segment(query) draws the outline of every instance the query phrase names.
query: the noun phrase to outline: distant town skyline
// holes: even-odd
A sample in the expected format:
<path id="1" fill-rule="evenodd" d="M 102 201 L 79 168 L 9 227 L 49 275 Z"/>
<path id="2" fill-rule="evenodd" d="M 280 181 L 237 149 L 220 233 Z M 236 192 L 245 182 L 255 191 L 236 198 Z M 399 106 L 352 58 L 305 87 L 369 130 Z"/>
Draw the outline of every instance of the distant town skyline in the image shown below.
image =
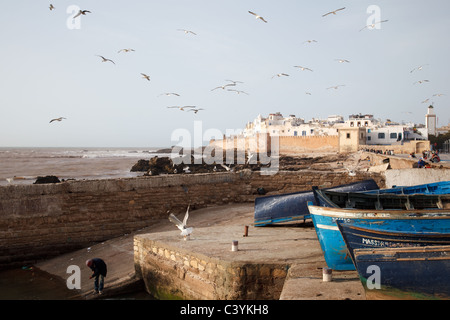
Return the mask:
<path id="1" fill-rule="evenodd" d="M 402 122 L 424 123 L 428 105 L 434 105 L 438 127 L 447 125 L 450 120 L 449 62 L 450 44 L 445 40 L 450 33 L 449 2 L 445 0 L 419 1 L 324 0 L 317 3 L 293 0 L 272 1 L 264 0 L 213 2 L 207 0 L 142 2 L 67 0 L 46 3 L 26 0 L 4 3 L 0 15 L 0 28 L 4 30 L 0 55 L 1 85 L 0 106 L 0 147 L 165 147 L 178 144 L 179 132 L 189 133 L 193 145 L 205 144 L 207 139 L 194 134 L 200 122 L 204 131 L 222 132 L 243 129 L 246 123 L 261 114 L 278 111 L 284 114 L 294 114 L 305 119 L 323 118 L 329 115 L 374 114 L 376 118 Z"/>

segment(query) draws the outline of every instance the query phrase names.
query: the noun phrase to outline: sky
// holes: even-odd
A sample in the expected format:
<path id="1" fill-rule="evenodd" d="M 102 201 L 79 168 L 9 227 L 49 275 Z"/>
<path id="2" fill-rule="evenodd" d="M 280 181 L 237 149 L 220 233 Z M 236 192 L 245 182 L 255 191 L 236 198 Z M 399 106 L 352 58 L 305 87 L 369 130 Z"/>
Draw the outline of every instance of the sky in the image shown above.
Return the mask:
<path id="1" fill-rule="evenodd" d="M 317 1 L 295 0 L 148 0 L 122 1 L 90 0 L 18 0 L 2 3 L 0 14 L 0 147 L 168 147 L 179 144 L 196 146 L 224 134 L 236 133 L 260 114 L 264 117 L 276 112 L 306 119 L 326 118 L 330 115 L 372 114 L 377 119 L 424 124 L 427 108 L 432 102 L 440 127 L 450 123 L 449 20 L 450 1 L 446 0 L 419 1 L 415 0 L 323 0 Z M 168 106 L 195 106 L 202 109 L 197 113 Z M 236 86 L 213 90 L 217 86 L 233 83 L 227 80 L 239 81 Z M 79 9 L 92 11 L 73 20 Z M 262 16 L 268 23 L 251 15 L 249 10 Z M 373 29 L 363 27 L 383 20 Z M 345 6 L 335 14 L 322 15 Z M 57 117 L 66 117 L 61 121 L 48 122 Z M 314 71 L 302 70 L 293 66 L 307 67 Z M 99 55 L 115 62 L 103 62 Z M 150 81 L 143 78 L 141 72 L 149 75 Z M 118 51 L 129 47 L 136 51 Z M 196 34 L 183 32 L 179 29 L 190 30 Z M 290 76 L 273 76 L 284 72 Z M 337 85 L 339 89 L 326 89 Z M 351 61 L 341 63 L 338 59 Z M 178 93 L 169 96 L 163 93 Z"/>

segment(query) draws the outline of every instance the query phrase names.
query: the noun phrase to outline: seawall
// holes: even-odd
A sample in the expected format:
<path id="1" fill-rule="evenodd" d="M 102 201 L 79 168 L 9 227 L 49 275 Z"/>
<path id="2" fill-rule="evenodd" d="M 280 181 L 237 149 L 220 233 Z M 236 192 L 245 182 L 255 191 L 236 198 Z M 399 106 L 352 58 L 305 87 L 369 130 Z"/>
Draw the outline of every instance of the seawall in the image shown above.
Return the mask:
<path id="1" fill-rule="evenodd" d="M 168 211 L 178 214 L 184 213 L 188 204 L 194 209 L 214 205 L 251 202 L 258 196 L 257 189 L 261 187 L 269 194 L 275 194 L 306 190 L 310 190 L 312 186 L 328 187 L 373 178 L 382 188 L 385 183 L 383 174 L 363 172 L 351 177 L 345 172 L 317 171 L 281 171 L 273 175 L 262 175 L 258 172 L 246 170 L 237 173 L 223 173 L 170 175 L 119 179 L 71 181 L 56 184 L 34 185 L 13 185 L 0 187 L 0 269 L 27 264 L 57 256 L 63 253 L 85 247 L 150 226 L 159 219 L 167 217 Z"/>

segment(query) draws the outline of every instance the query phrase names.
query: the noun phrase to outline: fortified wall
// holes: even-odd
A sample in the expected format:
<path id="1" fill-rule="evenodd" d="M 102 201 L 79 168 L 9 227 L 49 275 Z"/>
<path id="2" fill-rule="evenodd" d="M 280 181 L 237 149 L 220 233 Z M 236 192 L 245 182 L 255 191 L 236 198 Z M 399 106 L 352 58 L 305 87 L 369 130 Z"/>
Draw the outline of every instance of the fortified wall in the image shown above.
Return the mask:
<path id="1" fill-rule="evenodd" d="M 278 136 L 272 137 L 268 134 L 259 134 L 254 137 L 247 137 L 239 136 L 225 137 L 221 140 L 211 140 L 209 144 L 209 148 L 215 148 L 225 150 L 235 149 L 244 150 L 251 152 L 270 152 L 274 147 L 278 148 L 280 154 L 322 153 L 339 152 L 339 136 Z"/>
<path id="2" fill-rule="evenodd" d="M 379 173 L 359 173 L 355 176 L 350 176 L 344 172 L 299 171 L 279 172 L 273 175 L 262 175 L 256 171 L 245 170 L 238 172 L 169 175 L 120 179 L 71 181 L 56 184 L 12 185 L 0 187 L 0 268 L 32 264 L 39 260 L 54 257 L 60 254 L 85 247 L 147 227 L 168 216 L 168 211 L 177 214 L 184 213 L 189 202 L 192 210 L 203 207 L 231 203 L 253 202 L 258 195 L 256 190 L 261 187 L 269 194 L 277 194 L 308 190 L 313 186 L 328 187 L 373 178 L 383 188 L 385 178 Z"/>

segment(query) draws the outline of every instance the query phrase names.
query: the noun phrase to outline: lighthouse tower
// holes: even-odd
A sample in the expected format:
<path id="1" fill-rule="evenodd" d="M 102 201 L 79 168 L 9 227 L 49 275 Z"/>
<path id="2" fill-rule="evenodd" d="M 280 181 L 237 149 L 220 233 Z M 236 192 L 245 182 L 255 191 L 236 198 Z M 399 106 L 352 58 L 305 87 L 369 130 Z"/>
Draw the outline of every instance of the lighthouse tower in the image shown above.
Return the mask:
<path id="1" fill-rule="evenodd" d="M 428 135 L 432 135 L 436 136 L 437 134 L 437 126 L 436 115 L 434 112 L 434 108 L 431 104 L 428 108 L 427 114 L 426 114 L 425 118 L 425 122 L 428 134 Z"/>

